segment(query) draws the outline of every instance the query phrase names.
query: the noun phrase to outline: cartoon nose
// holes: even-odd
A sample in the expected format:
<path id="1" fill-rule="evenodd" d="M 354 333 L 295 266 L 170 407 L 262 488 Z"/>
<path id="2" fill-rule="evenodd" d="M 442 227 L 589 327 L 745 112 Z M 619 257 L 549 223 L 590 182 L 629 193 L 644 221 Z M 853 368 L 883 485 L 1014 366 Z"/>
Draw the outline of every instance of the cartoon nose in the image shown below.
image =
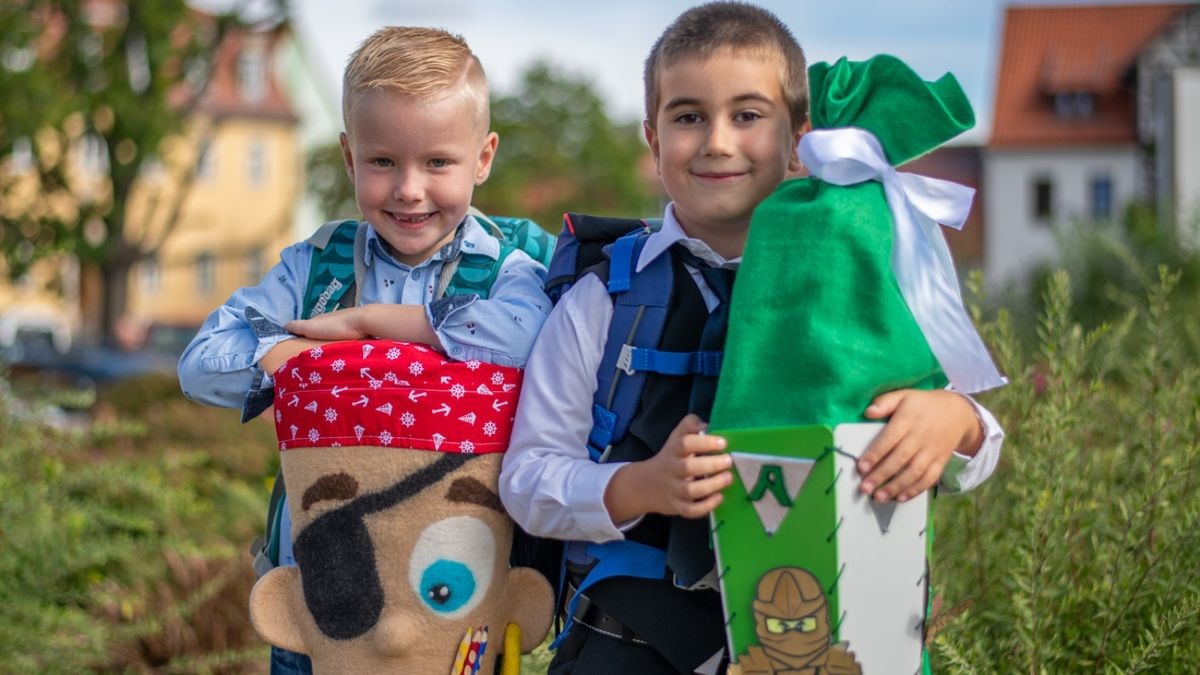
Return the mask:
<path id="1" fill-rule="evenodd" d="M 394 657 L 400 656 L 411 649 L 422 634 L 421 626 L 410 617 L 401 612 L 385 612 L 374 629 L 371 639 L 376 650 L 381 656 Z"/>

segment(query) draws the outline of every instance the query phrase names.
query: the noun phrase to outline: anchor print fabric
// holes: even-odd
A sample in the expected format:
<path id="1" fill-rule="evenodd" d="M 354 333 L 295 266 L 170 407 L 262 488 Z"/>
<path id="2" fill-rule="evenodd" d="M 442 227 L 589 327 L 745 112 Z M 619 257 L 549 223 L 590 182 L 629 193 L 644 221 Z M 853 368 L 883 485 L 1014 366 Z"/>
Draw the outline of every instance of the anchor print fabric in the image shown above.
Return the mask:
<path id="1" fill-rule="evenodd" d="M 497 366 L 477 361 L 451 361 L 438 351 L 423 345 L 396 341 L 375 340 L 334 342 L 301 353 L 275 372 L 275 418 L 279 450 L 307 447 L 376 446 L 471 454 L 504 452 L 508 445 L 522 374 L 519 369 Z"/>

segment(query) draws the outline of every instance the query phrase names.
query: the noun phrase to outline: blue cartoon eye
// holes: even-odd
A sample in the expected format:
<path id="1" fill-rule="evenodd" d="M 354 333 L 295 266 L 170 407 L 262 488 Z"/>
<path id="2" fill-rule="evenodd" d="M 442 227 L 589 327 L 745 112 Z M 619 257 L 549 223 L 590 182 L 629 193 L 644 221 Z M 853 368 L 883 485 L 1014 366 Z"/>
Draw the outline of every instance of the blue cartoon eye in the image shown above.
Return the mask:
<path id="1" fill-rule="evenodd" d="M 422 598 L 427 605 L 436 612 L 447 613 L 457 610 L 469 601 L 474 593 L 476 585 L 474 576 L 469 568 L 461 562 L 450 560 L 440 559 L 430 566 L 422 573 L 420 586 L 423 591 Z"/>
<path id="2" fill-rule="evenodd" d="M 500 563 L 495 537 L 491 527 L 481 520 L 471 516 L 456 516 L 437 521 L 427 526 L 416 539 L 409 562 L 408 578 L 411 588 L 427 609 L 440 618 L 457 618 L 470 612 L 487 596 L 495 571 Z"/>

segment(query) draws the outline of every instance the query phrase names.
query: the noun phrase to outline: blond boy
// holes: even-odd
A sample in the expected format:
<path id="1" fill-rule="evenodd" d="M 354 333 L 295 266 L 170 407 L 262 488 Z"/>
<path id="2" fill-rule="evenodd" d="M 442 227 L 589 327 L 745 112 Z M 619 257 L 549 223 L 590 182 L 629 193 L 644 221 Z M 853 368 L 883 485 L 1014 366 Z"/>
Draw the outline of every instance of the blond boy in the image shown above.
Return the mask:
<path id="1" fill-rule="evenodd" d="M 468 213 L 474 187 L 488 178 L 499 139 L 489 128 L 488 87 L 482 66 L 462 38 L 437 29 L 392 27 L 373 33 L 353 55 L 344 74 L 342 151 L 361 214 L 362 272 L 355 284 L 356 316 L 386 318 L 374 335 L 434 345 L 456 360 L 522 366 L 550 306 L 541 289 L 544 268 L 519 250 L 502 257 L 499 242 Z M 301 319 L 313 258 L 313 244 L 302 241 L 282 251 L 280 262 L 255 286 L 243 288 L 210 315 L 180 361 L 179 376 L 186 396 L 204 404 L 242 409 L 244 420 L 254 417 L 273 402 L 273 372 L 289 358 L 340 334 L 290 323 Z M 463 253 L 489 257 L 502 267 L 485 299 L 476 294 L 440 297 L 442 276 Z M 272 673 L 307 672 L 312 666 L 300 655 L 275 650 Z M 292 564 L 289 521 L 282 522 L 279 564 Z M 288 324 L 312 337 L 301 339 L 283 329 Z M 333 312 L 335 326 L 349 312 Z"/>

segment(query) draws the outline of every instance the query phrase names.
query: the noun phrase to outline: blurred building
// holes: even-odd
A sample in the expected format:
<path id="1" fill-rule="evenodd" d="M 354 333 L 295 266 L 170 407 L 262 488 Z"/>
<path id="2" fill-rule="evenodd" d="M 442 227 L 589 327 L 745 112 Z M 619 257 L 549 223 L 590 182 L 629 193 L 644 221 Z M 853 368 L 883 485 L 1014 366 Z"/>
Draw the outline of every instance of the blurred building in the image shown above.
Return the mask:
<path id="1" fill-rule="evenodd" d="M 183 137 L 163 145 L 160 161 L 145 166 L 130 196 L 126 236 L 162 240 L 152 256 L 136 264 L 128 279 L 127 310 L 117 337 L 122 342 L 137 343 L 151 325 L 195 327 L 237 288 L 257 282 L 277 259 L 279 250 L 321 225 L 320 211 L 304 190 L 304 160 L 308 149 L 334 141 L 340 128 L 340 113 L 328 83 L 322 80 L 320 64 L 310 57 L 294 28 L 285 22 L 263 29 L 236 28 L 227 33 L 217 51 L 203 95 L 194 107 Z M 73 257 L 43 259 L 20 282 L 0 282 L 0 347 L 11 345 L 22 331 L 46 334 L 62 349 L 77 336 L 98 337 L 103 287 L 98 270 L 78 264 Z M 77 158 L 73 165 L 80 186 L 104 173 L 105 149 L 85 135 L 70 150 Z M 119 2 L 97 1 L 91 18 L 101 22 Z M 184 180 L 167 168 L 181 161 L 192 168 Z M 19 156 L 8 159 L 10 169 L 25 160 Z"/>
<path id="2" fill-rule="evenodd" d="M 1193 3 L 1163 4 L 1013 7 L 1006 10 L 998 72 L 992 134 L 983 157 L 985 241 L 985 273 L 991 285 L 1023 281 L 1034 268 L 1057 257 L 1056 229 L 1067 224 L 1119 220 L 1133 199 L 1156 204 L 1164 226 L 1186 228 L 1200 210 L 1200 5 Z"/>
<path id="3" fill-rule="evenodd" d="M 310 148 L 335 140 L 340 127 L 340 114 L 326 85 L 313 74 L 318 71 L 292 28 L 285 23 L 265 31 L 233 31 L 219 48 L 209 84 L 195 111 L 195 173 L 182 204 L 178 222 L 155 256 L 136 265 L 129 286 L 129 320 L 136 324 L 160 323 L 196 326 L 237 288 L 257 282 L 278 259 L 278 251 L 321 224 L 318 208 L 304 194 L 304 156 Z"/>

